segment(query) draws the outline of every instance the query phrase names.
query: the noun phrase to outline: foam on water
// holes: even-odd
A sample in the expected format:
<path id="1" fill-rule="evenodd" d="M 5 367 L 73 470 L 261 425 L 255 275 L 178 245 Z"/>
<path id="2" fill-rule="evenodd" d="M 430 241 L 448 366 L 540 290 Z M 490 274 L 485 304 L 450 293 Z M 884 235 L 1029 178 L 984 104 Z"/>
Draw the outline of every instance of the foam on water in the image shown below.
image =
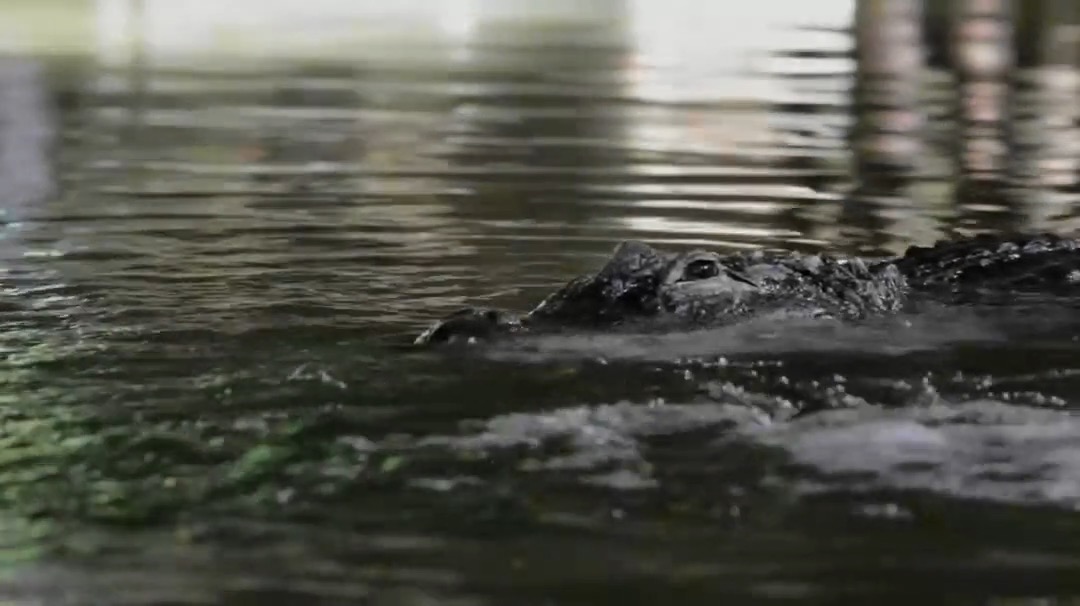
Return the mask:
<path id="1" fill-rule="evenodd" d="M 786 450 L 796 462 L 812 467 L 816 472 L 813 480 L 799 481 L 800 489 L 812 492 L 831 490 L 911 489 L 928 490 L 952 496 L 1015 503 L 1051 503 L 1071 507 L 1080 506 L 1080 419 L 1072 411 L 1040 409 L 987 400 L 951 404 L 939 403 L 923 407 L 892 409 L 869 407 L 824 412 L 785 424 L 741 427 L 740 435 Z"/>
<path id="2" fill-rule="evenodd" d="M 990 400 L 951 403 L 939 398 L 931 404 L 897 408 L 863 405 L 815 413 L 792 419 L 778 419 L 747 403 L 753 398 L 749 395 L 720 403 L 673 404 L 624 402 L 610 405 L 570 407 L 535 413 L 511 413 L 463 425 L 461 434 L 423 436 L 405 450 L 434 448 L 492 456 L 524 448 L 529 460 L 522 470 L 572 473 L 583 483 L 603 484 L 611 488 L 657 488 L 660 481 L 648 472 L 656 462 L 651 459 L 650 440 L 663 436 L 678 443 L 679 437 L 706 432 L 713 435 L 712 454 L 701 452 L 698 457 L 723 457 L 725 449 L 737 444 L 765 447 L 783 455 L 791 464 L 775 478 L 796 495 L 811 495 L 829 491 L 922 490 L 950 497 L 983 499 L 1005 503 L 1054 505 L 1072 507 L 1080 506 L 1080 419 L 1072 411 L 1034 408 Z"/>

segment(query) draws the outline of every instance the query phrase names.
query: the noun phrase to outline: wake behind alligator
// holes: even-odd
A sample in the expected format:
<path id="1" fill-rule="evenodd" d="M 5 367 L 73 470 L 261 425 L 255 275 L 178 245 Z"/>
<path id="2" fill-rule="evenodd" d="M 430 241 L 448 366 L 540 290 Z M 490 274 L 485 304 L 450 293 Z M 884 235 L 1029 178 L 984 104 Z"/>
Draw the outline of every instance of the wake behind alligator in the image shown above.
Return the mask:
<path id="1" fill-rule="evenodd" d="M 661 251 L 639 241 L 620 242 L 610 260 L 595 274 L 575 278 L 525 314 L 487 308 L 465 308 L 433 324 L 415 339 L 416 344 L 472 343 L 521 334 L 567 331 L 636 331 L 659 332 L 715 327 L 776 318 L 855 320 L 892 314 L 929 302 L 951 306 L 977 303 L 1008 306 L 1028 294 L 1053 295 L 1080 295 L 1080 240 L 1047 233 L 1023 235 L 983 235 L 936 243 L 929 247 L 912 246 L 900 257 L 880 259 L 767 251 L 725 254 L 701 250 L 679 253 Z"/>

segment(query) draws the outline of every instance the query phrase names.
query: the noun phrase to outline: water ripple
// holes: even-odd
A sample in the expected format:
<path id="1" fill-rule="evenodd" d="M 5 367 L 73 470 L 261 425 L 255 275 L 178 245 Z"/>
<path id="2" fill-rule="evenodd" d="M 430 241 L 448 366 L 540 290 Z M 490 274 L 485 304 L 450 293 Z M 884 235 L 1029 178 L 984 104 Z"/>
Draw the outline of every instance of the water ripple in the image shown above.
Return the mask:
<path id="1" fill-rule="evenodd" d="M 424 60 L 361 55 L 347 61 L 253 67 L 91 66 L 58 110 L 56 158 L 43 152 L 44 88 L 3 110 L 29 114 L 0 130 L 0 178 L 31 184 L 55 167 L 62 187 L 54 194 L 0 199 L 0 360 L 0 554 L 0 597 L 25 603 L 507 603 L 712 603 L 773 596 L 906 596 L 931 576 L 946 592 L 991 584 L 1006 594 L 1037 578 L 1075 578 L 1077 525 L 1061 511 L 1077 503 L 1073 414 L 1080 391 L 1074 317 L 1045 308 L 996 320 L 971 309 L 852 327 L 772 323 L 666 336 L 565 335 L 455 355 L 408 348 L 419 327 L 458 307 L 475 303 L 524 310 L 571 277 L 597 268 L 619 239 L 638 238 L 671 247 L 850 249 L 841 199 L 847 151 L 840 134 L 850 118 L 835 96 L 720 101 L 701 91 L 735 74 L 668 66 L 600 26 L 595 30 L 606 42 L 574 45 L 556 26 L 510 32 L 458 49 L 411 46 Z M 46 84 L 21 72 L 0 70 L 0 94 Z M 817 115 L 783 116 L 767 109 L 792 100 L 819 107 Z"/>

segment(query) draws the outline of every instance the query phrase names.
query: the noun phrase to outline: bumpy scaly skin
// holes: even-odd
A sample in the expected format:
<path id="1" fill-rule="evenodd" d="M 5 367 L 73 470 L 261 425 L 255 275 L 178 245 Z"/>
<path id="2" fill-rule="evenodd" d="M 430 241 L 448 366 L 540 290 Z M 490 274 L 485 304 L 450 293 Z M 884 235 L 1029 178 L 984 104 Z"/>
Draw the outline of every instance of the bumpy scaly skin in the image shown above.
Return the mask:
<path id="1" fill-rule="evenodd" d="M 910 247 L 901 258 L 891 261 L 906 277 L 913 288 L 930 292 L 947 290 L 955 292 L 964 290 L 1025 291 L 1051 291 L 1080 285 L 1080 241 L 1052 234 L 997 236 L 983 235 L 952 242 L 942 241 L 930 247 Z"/>
<path id="2" fill-rule="evenodd" d="M 722 264 L 726 271 L 744 277 L 746 286 L 733 298 L 694 291 L 708 288 L 666 293 L 664 308 L 678 316 L 706 325 L 721 324 L 763 314 L 851 319 L 898 310 L 903 303 L 907 289 L 903 276 L 894 268 L 888 266 L 873 271 L 862 259 L 840 259 L 830 256 L 767 253 L 757 252 L 724 257 Z"/>
<path id="3" fill-rule="evenodd" d="M 532 324 L 545 323 L 557 323 L 567 325 L 606 325 L 619 323 L 631 317 L 655 315 L 658 311 L 659 282 L 670 262 L 670 257 L 640 242 L 630 241 L 617 246 L 608 263 L 595 275 L 579 277 L 546 298 L 529 313 L 525 321 Z"/>
<path id="4" fill-rule="evenodd" d="M 980 236 L 909 249 L 900 257 L 874 261 L 792 253 L 760 251 L 722 255 L 702 250 L 679 254 L 660 252 L 638 241 L 619 244 L 608 263 L 595 275 L 578 277 L 551 295 L 521 318 L 498 310 L 465 309 L 439 322 L 417 338 L 416 343 L 474 341 L 508 333 L 565 328 L 610 328 L 620 326 L 660 330 L 670 327 L 716 326 L 765 315 L 855 319 L 899 311 L 919 296 L 946 302 L 962 302 L 986 293 L 1006 297 L 1019 292 L 1080 291 L 1080 242 L 1050 234 L 1025 236 Z"/>

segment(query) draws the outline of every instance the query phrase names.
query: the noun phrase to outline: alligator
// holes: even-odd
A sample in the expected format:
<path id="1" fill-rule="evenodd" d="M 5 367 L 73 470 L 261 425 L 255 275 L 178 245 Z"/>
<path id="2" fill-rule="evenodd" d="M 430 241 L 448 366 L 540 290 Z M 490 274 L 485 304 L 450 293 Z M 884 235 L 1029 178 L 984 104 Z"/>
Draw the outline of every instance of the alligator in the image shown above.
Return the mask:
<path id="1" fill-rule="evenodd" d="M 703 250 L 664 252 L 638 240 L 618 243 L 610 259 L 596 273 L 571 280 L 523 315 L 492 308 L 464 308 L 432 324 L 415 339 L 415 344 L 474 343 L 505 335 L 573 329 L 606 330 L 671 330 L 720 326 L 759 317 L 792 317 L 854 320 L 900 312 L 926 300 L 955 306 L 977 302 L 1006 303 L 1026 293 L 1080 293 L 1080 240 L 1048 233 L 1005 235 L 982 235 L 939 241 L 930 246 L 911 246 L 897 257 L 871 258 L 763 250 L 725 254 Z"/>

